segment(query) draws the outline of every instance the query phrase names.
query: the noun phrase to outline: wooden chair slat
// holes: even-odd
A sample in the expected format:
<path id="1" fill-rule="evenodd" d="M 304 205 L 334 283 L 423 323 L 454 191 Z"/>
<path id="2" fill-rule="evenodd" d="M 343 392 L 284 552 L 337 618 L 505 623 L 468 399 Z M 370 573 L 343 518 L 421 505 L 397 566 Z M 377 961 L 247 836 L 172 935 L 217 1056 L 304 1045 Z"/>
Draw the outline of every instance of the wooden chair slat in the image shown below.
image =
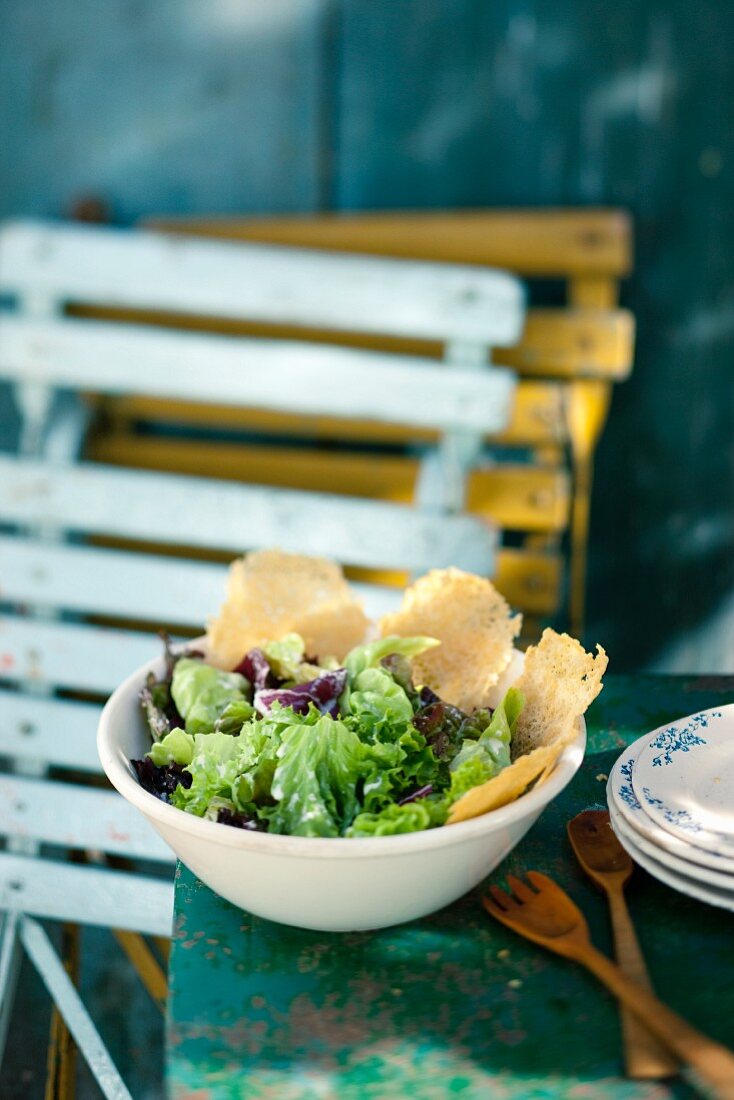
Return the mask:
<path id="1" fill-rule="evenodd" d="M 634 319 L 628 311 L 617 308 L 616 300 L 606 305 L 592 297 L 587 303 L 573 302 L 566 307 L 528 309 L 523 334 L 509 347 L 497 346 L 492 347 L 492 362 L 501 365 L 510 365 L 522 375 L 566 379 L 578 376 L 607 378 L 612 381 L 624 378 L 629 373 L 634 343 Z M 153 310 L 75 305 L 68 311 L 75 317 L 128 325 L 162 326 L 182 331 L 264 339 L 315 343 L 319 346 L 338 346 L 430 360 L 443 358 L 446 342 L 438 339 L 386 336 L 382 333 L 342 332 L 331 329 L 288 325 L 284 323 L 264 323 L 178 314 Z M 551 342 L 546 356 L 543 340 L 547 336 Z"/>
<path id="2" fill-rule="evenodd" d="M 563 579 L 563 557 L 558 548 L 544 551 L 523 547 L 505 547 L 497 555 L 497 569 L 493 581 L 512 607 L 521 608 L 526 615 L 546 617 L 555 614 L 558 604 L 558 595 Z"/>
<path id="3" fill-rule="evenodd" d="M 176 857 L 141 814 L 115 792 L 86 788 L 76 784 L 27 779 L 17 776 L 0 776 L 0 834 L 6 838 L 21 837 L 70 849 L 98 850 L 114 856 L 143 859 L 171 865 Z"/>
<path id="4" fill-rule="evenodd" d="M 522 340 L 513 347 L 494 349 L 493 361 L 515 368 L 520 374 L 560 378 L 602 378 L 611 382 L 623 380 L 629 376 L 632 368 L 635 327 L 633 315 L 626 309 L 536 309 L 528 312 Z"/>
<path id="5" fill-rule="evenodd" d="M 614 209 L 554 210 L 466 210 L 458 212 L 408 211 L 309 216 L 191 218 L 154 218 L 148 224 L 170 231 L 239 240 L 261 241 L 430 260 L 482 264 L 507 268 L 528 275 L 566 276 L 570 274 L 603 274 L 618 277 L 628 274 L 631 264 L 631 219 L 626 212 Z"/>
<path id="6" fill-rule="evenodd" d="M 40 684 L 79 690 L 103 696 L 110 694 L 132 671 L 160 654 L 160 643 L 156 635 L 88 625 L 16 618 L 5 616 L 0 619 L 0 677 L 8 681 Z"/>
<path id="7" fill-rule="evenodd" d="M 228 444 L 137 435 L 129 432 L 111 431 L 91 441 L 90 456 L 103 463 L 211 477 L 219 475 L 239 482 L 322 492 L 331 491 L 364 498 L 410 503 L 414 498 L 420 463 L 416 459 L 400 456 L 361 454 L 333 447 L 321 452 L 305 447 Z M 517 463 L 492 464 L 480 463 L 467 477 L 467 508 L 505 529 L 534 532 L 559 530 L 567 524 L 570 493 L 569 478 L 562 469 Z"/>
<path id="8" fill-rule="evenodd" d="M 491 345 L 512 343 L 521 331 L 524 308 L 522 287 L 516 279 L 504 273 L 459 265 L 442 266 L 412 261 L 336 255 L 309 250 L 300 252 L 262 244 L 247 245 L 176 238 L 154 232 L 117 230 L 104 227 L 17 221 L 6 223 L 0 231 L 0 288 L 10 293 L 41 293 L 60 302 L 74 301 L 214 316 L 319 325 L 333 329 L 427 336 L 443 340 L 470 340 Z"/>
<path id="9" fill-rule="evenodd" d="M 92 464 L 53 469 L 42 463 L 1 456 L 0 461 L 0 514 L 6 522 L 48 524 L 64 529 L 242 552 L 247 549 L 279 545 L 281 549 L 330 556 L 347 563 L 374 568 L 403 568 L 417 571 L 452 564 L 484 574 L 492 571 L 497 532 L 471 515 L 433 516 L 399 505 L 321 494 L 268 489 L 176 475 L 134 471 Z"/>
<path id="10" fill-rule="evenodd" d="M 72 545 L 46 543 L 0 535 L 0 575 L 2 579 L 2 598 L 8 602 L 33 604 L 59 609 L 146 622 L 173 624 L 185 627 L 204 627 L 207 617 L 213 614 L 224 599 L 227 568 L 222 565 Z"/>
<path id="11" fill-rule="evenodd" d="M 173 882 L 136 874 L 82 866 L 33 857 L 26 857 L 0 852 L 0 909 L 19 909 L 26 914 L 54 920 L 106 927 L 128 929 L 151 935 L 170 936 L 173 913 Z"/>
<path id="12" fill-rule="evenodd" d="M 380 422 L 407 423 L 438 430 L 499 431 L 508 421 L 515 378 L 509 371 L 489 368 L 483 371 L 448 369 L 430 360 L 303 343 L 205 335 L 70 319 L 41 322 L 21 317 L 0 317 L 0 377 L 9 381 L 32 382 L 108 395 L 139 394 L 173 399 L 277 410 L 303 415 L 314 414 L 348 417 L 355 415 Z"/>
<path id="13" fill-rule="evenodd" d="M 38 542 L 30 539 L 0 536 L 0 575 L 3 584 L 0 595 L 5 602 L 46 606 L 51 608 L 130 620 L 204 629 L 208 619 L 225 599 L 227 567 L 219 564 L 92 547 Z M 397 596 L 395 589 L 367 584 L 355 584 L 354 588 L 369 615 L 377 617 L 393 607 Z"/>
<path id="14" fill-rule="evenodd" d="M 22 762 L 39 763 L 70 770 L 101 774 L 102 770 L 96 749 L 96 730 L 102 707 L 96 704 L 57 698 L 48 698 L 12 691 L 1 691 L 0 696 L 0 754 Z M 2 638 L 2 620 L 0 620 L 0 638 Z"/>
<path id="15" fill-rule="evenodd" d="M 294 436 L 310 440 L 320 439 L 401 444 L 436 442 L 437 432 L 416 427 L 407 420 L 402 424 L 358 418 L 344 418 L 285 413 L 245 406 L 237 407 L 127 395 L 101 402 L 101 407 L 118 430 L 130 429 L 132 421 L 143 421 L 239 430 L 271 435 Z M 504 427 L 486 438 L 511 446 L 555 445 L 567 441 L 564 411 L 565 384 L 559 381 L 520 380 L 516 386 L 509 419 Z M 100 436 L 92 436 L 93 446 Z"/>

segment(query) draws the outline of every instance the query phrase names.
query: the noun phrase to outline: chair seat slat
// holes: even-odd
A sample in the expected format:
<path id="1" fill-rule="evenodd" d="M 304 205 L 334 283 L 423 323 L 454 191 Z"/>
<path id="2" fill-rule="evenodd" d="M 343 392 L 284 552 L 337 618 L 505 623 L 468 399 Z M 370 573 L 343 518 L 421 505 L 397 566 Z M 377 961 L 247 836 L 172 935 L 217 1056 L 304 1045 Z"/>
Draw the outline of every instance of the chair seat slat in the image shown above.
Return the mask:
<path id="1" fill-rule="evenodd" d="M 69 545 L 42 543 L 30 539 L 0 536 L 0 597 L 6 602 L 39 604 L 59 609 L 203 629 L 209 617 L 214 614 L 225 597 L 227 566 L 148 554 Z M 377 618 L 393 608 L 400 595 L 397 590 L 382 586 L 356 583 L 352 585 L 370 617 Z"/>
<path id="2" fill-rule="evenodd" d="M 13 681 L 31 682 L 107 695 L 138 667 L 159 655 L 161 642 L 155 635 L 93 626 L 1 617 L 0 622 L 0 677 Z"/>
<path id="3" fill-rule="evenodd" d="M 96 731 L 101 709 L 98 705 L 63 699 L 48 699 L 16 692 L 3 691 L 0 695 L 0 753 L 17 761 L 29 761 L 62 768 L 98 773 L 103 772 L 96 749 Z"/>
<path id="4" fill-rule="evenodd" d="M 54 608 L 138 620 L 203 628 L 208 617 L 215 613 L 225 596 L 227 566 L 169 558 L 157 555 L 37 542 L 30 539 L 0 536 L 0 576 L 2 580 L 1 596 L 5 601 L 46 605 Z"/>
<path id="5" fill-rule="evenodd" d="M 0 319 L 0 376 L 11 381 L 32 381 L 115 396 L 130 394 L 312 415 L 353 417 L 444 431 L 456 429 L 488 433 L 500 431 L 508 421 L 515 377 L 508 370 L 491 368 L 479 372 L 446 368 L 430 360 L 344 348 L 287 341 L 226 337 L 118 324 L 64 320 L 44 322 L 9 316 Z"/>
<path id="6" fill-rule="evenodd" d="M 472 267 L 329 253 L 259 244 L 201 241 L 137 230 L 129 231 L 100 227 L 17 221 L 6 223 L 0 234 L 0 290 L 42 292 L 61 301 L 75 300 L 92 304 L 301 325 L 346 331 L 475 341 L 490 345 L 514 343 L 521 330 L 524 305 L 520 281 L 506 273 Z"/>
<path id="7" fill-rule="evenodd" d="M 82 787 L 78 785 L 21 778 L 17 776 L 0 776 L 0 835 L 7 837 L 22 837 L 71 849 L 96 850 L 112 855 L 169 863 L 175 859 L 169 847 L 164 843 L 141 814 L 115 792 Z"/>
<path id="8" fill-rule="evenodd" d="M 127 470 L 90 464 L 61 468 L 4 456 L 0 458 L 0 518 L 14 523 L 43 523 L 77 531 L 240 552 L 246 549 L 274 546 L 307 554 L 330 556 L 347 563 L 370 568 L 396 568 L 421 572 L 430 568 L 453 565 L 484 574 L 492 572 L 497 533 L 486 523 L 473 517 L 429 515 L 403 505 L 361 500 L 322 493 L 310 493 L 218 482 L 212 479 Z"/>
<path id="9" fill-rule="evenodd" d="M 12 908 L 37 917 L 105 927 L 127 929 L 151 935 L 170 936 L 173 908 L 173 893 L 172 882 L 141 875 L 62 863 L 51 860 L 12 855 L 2 852 L 0 856 L 0 909 Z"/>

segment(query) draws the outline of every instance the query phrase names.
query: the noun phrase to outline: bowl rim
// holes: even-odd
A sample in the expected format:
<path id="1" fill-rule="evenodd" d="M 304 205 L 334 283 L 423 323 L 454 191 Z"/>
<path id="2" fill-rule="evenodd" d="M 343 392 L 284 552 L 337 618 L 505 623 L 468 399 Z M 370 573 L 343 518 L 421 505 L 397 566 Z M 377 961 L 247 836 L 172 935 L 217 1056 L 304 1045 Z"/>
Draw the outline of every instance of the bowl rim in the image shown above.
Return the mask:
<path id="1" fill-rule="evenodd" d="M 507 805 L 460 823 L 416 832 L 380 837 L 302 837 L 244 830 L 189 814 L 156 797 L 141 786 L 115 735 L 118 709 L 125 704 L 133 692 L 136 699 L 147 673 L 162 671 L 163 658 L 159 656 L 143 664 L 122 681 L 108 699 L 99 718 L 97 737 L 97 749 L 105 774 L 118 792 L 147 817 L 165 829 L 182 832 L 207 842 L 263 854 L 300 857 L 308 859 L 357 858 L 379 858 L 446 847 L 510 826 L 534 814 L 538 815 L 572 779 L 583 761 L 586 744 L 586 727 L 584 717 L 577 718 L 577 735 L 563 750 L 552 773 L 545 782 Z"/>

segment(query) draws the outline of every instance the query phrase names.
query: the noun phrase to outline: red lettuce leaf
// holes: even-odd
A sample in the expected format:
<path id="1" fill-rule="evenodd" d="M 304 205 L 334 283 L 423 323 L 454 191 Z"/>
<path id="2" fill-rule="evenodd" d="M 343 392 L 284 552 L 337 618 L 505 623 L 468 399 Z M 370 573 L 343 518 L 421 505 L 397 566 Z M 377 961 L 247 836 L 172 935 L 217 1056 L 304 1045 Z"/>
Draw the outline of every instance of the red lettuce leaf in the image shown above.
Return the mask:
<path id="1" fill-rule="evenodd" d="M 308 714 L 311 703 L 323 714 L 338 717 L 338 699 L 346 685 L 348 674 L 346 669 L 338 669 L 333 671 L 326 671 L 320 676 L 311 681 L 288 688 L 274 689 L 262 689 L 256 692 L 254 699 L 255 709 L 262 714 L 267 714 L 275 702 L 284 707 L 291 707 L 295 713 Z"/>
<path id="2" fill-rule="evenodd" d="M 270 666 L 264 653 L 261 648 L 254 648 L 247 652 L 241 661 L 233 671 L 245 676 L 252 686 L 255 693 L 275 682 L 271 672 Z"/>

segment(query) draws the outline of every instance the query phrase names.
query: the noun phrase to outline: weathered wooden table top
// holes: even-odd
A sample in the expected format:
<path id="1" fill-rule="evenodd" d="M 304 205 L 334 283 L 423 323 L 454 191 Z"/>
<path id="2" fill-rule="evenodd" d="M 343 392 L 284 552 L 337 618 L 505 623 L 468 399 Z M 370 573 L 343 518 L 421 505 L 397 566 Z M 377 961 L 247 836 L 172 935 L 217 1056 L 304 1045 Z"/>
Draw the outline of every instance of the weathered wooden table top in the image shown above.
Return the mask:
<path id="1" fill-rule="evenodd" d="M 371 933 L 329 934 L 295 929 L 256 918 L 219 899 L 181 865 L 177 871 L 175 929 L 171 959 L 167 1065 L 169 1092 L 177 1100 L 367 1100 L 468 1098 L 664 1098 L 696 1095 L 686 1083 L 631 1082 L 622 1076 L 618 1016 L 615 1001 L 580 968 L 528 944 L 484 916 L 475 891 L 452 906 L 415 923 Z M 611 677 L 589 715 L 589 750 L 580 772 L 492 877 L 537 868 L 555 876 L 586 912 L 596 944 L 610 954 L 610 932 L 605 903 L 575 865 L 565 833 L 566 822 L 584 807 L 605 804 L 605 779 L 619 751 L 643 732 L 679 715 L 734 700 L 734 678 Z M 734 1044 L 734 915 L 682 896 L 638 870 L 629 887 L 629 904 L 658 994 L 699 1028 L 728 1045 Z"/>

